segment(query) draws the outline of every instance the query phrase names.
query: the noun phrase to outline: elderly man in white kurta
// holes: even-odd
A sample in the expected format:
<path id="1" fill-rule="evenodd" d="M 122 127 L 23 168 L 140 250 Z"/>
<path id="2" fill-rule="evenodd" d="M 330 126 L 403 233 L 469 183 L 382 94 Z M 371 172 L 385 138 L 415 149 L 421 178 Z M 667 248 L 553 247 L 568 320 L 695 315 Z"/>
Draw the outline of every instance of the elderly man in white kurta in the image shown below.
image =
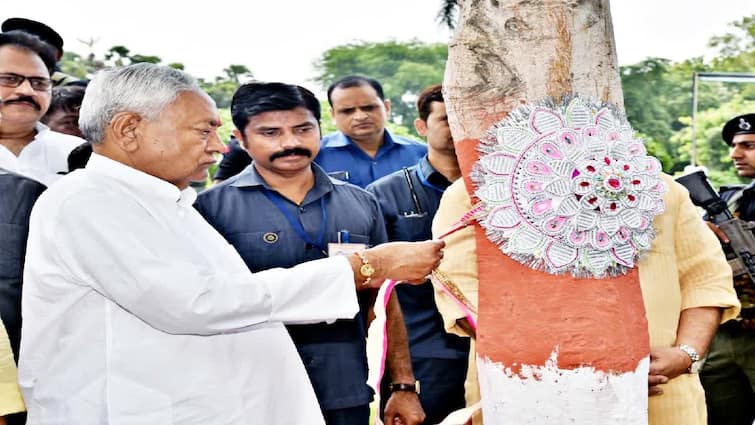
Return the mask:
<path id="1" fill-rule="evenodd" d="M 374 247 L 357 256 L 327 258 L 288 269 L 274 269 L 252 275 L 234 249 L 200 217 L 191 206 L 197 194 L 188 186 L 191 180 L 206 178 L 206 170 L 223 147 L 215 131 L 220 123 L 215 105 L 190 76 L 170 68 L 141 64 L 99 73 L 90 84 L 81 109 L 80 127 L 94 144 L 94 153 L 87 167 L 63 178 L 40 198 L 32 213 L 27 253 L 23 299 L 23 324 L 19 379 L 29 411 L 28 424 L 186 425 L 191 424 L 323 424 L 320 410 L 302 364 L 282 323 L 307 323 L 353 317 L 358 311 L 354 285 L 379 285 L 380 278 L 421 279 L 440 259 L 441 242 Z"/>

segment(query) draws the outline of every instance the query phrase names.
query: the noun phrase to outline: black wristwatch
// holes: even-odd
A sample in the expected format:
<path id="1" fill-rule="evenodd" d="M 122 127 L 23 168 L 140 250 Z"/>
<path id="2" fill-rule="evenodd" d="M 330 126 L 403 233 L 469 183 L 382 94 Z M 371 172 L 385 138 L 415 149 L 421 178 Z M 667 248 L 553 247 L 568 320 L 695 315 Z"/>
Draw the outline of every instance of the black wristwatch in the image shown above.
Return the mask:
<path id="1" fill-rule="evenodd" d="M 388 386 L 389 392 L 393 393 L 399 391 L 408 391 L 416 393 L 416 394 L 420 394 L 420 382 L 416 380 L 413 384 L 401 383 L 390 383 Z"/>

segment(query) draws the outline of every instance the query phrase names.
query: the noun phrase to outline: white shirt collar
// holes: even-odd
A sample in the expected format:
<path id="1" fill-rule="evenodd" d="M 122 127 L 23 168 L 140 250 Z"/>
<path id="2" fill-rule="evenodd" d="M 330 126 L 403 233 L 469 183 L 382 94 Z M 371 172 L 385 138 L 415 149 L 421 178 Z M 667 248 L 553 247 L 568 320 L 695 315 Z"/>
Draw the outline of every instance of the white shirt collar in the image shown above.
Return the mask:
<path id="1" fill-rule="evenodd" d="M 35 130 L 37 134 L 34 138 L 39 137 L 39 135 L 45 132 L 51 131 L 49 127 L 45 124 L 40 121 L 38 121 L 35 125 Z"/>
<path id="2" fill-rule="evenodd" d="M 109 158 L 95 153 L 93 153 L 86 167 L 86 171 L 105 175 L 119 181 L 140 197 L 166 203 L 176 203 L 185 206 L 189 206 L 193 205 L 197 195 L 193 188 L 189 187 L 181 191 L 173 184 Z"/>

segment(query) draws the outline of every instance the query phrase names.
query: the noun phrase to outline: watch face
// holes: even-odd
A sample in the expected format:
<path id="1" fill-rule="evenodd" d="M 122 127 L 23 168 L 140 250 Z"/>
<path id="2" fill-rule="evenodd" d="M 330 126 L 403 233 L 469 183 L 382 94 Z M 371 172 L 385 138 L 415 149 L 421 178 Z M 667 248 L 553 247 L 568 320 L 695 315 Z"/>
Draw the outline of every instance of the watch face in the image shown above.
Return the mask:
<path id="1" fill-rule="evenodd" d="M 365 277 L 369 277 L 373 275 L 375 271 L 371 264 L 363 264 L 360 269 L 360 273 Z"/>
<path id="2" fill-rule="evenodd" d="M 678 348 L 689 356 L 692 361 L 693 362 L 699 361 L 700 357 L 696 350 L 692 347 L 688 345 L 684 344 L 679 344 Z"/>

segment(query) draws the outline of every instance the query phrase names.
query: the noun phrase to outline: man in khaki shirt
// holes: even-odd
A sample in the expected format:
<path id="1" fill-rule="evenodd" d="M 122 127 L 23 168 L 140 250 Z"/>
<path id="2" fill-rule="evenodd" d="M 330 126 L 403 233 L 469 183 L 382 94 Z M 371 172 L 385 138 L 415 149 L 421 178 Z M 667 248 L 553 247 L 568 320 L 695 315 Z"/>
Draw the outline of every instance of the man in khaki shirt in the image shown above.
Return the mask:
<path id="1" fill-rule="evenodd" d="M 640 280 L 649 326 L 651 357 L 649 384 L 649 425 L 705 425 L 706 415 L 704 394 L 697 373 L 686 373 L 693 363 L 688 355 L 675 346 L 681 342 L 691 345 L 702 357 L 718 325 L 737 316 L 739 305 L 731 283 L 731 271 L 722 254 L 715 236 L 705 225 L 689 199 L 687 191 L 668 176 L 662 175 L 669 191 L 664 195 L 665 211 L 654 219 L 653 225 L 657 233 L 650 250 L 641 258 L 639 264 Z M 447 237 L 445 255 L 440 267 L 459 288 L 472 305 L 478 305 L 477 259 L 473 227 L 469 227 Z M 462 181 L 458 180 L 445 193 L 433 224 L 433 234 L 437 236 L 444 233 L 471 208 L 471 201 Z M 444 292 L 436 290 L 436 301 L 447 331 L 461 335 L 474 335 L 457 303 Z M 473 338 L 467 384 L 467 404 L 471 405 L 480 399 L 475 364 L 476 358 Z M 483 424 L 479 412 L 475 417 L 475 424 Z"/>

